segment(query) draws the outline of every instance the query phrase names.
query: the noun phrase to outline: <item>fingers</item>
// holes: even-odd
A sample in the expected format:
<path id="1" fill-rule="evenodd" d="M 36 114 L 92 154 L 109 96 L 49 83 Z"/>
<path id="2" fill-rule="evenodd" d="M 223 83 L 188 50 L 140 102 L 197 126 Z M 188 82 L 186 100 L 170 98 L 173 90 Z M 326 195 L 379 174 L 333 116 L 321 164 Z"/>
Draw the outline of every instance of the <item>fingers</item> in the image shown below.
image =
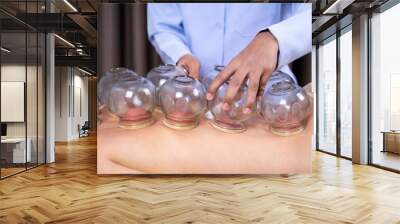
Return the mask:
<path id="1" fill-rule="evenodd" d="M 178 61 L 176 65 L 181 67 L 185 69 L 187 71 L 189 69 L 186 62 L 185 57 L 186 56 L 183 57 Z"/>
<path id="2" fill-rule="evenodd" d="M 190 76 L 198 80 L 199 80 L 200 76 L 199 77 L 200 69 L 200 64 L 196 61 L 194 61 L 190 67 L 189 72 L 189 76 Z"/>
<path id="3" fill-rule="evenodd" d="M 261 73 L 254 73 L 249 75 L 249 81 L 247 97 L 246 101 L 246 105 L 243 111 L 243 113 L 248 114 L 250 114 L 252 111 L 257 99 L 257 93 L 258 93 L 261 76 Z"/>
<path id="4" fill-rule="evenodd" d="M 229 64 L 228 66 L 217 75 L 209 86 L 208 88 L 207 99 L 207 100 L 211 100 L 214 98 L 215 94 L 219 87 L 220 86 L 235 72 L 236 68 L 233 64 Z"/>
<path id="5" fill-rule="evenodd" d="M 176 65 L 182 67 L 185 69 L 185 70 L 188 76 L 193 77 L 191 78 L 199 79 L 199 75 L 200 65 L 198 63 L 192 62 L 181 62 Z"/>
<path id="6" fill-rule="evenodd" d="M 261 76 L 259 81 L 258 94 L 260 96 L 262 96 L 265 90 L 266 83 L 267 83 L 270 76 L 272 72 L 269 72 L 268 71 L 264 72 Z"/>
<path id="7" fill-rule="evenodd" d="M 260 86 L 265 86 L 265 85 L 267 82 L 270 76 L 274 70 L 274 68 L 273 67 L 269 67 L 265 69 L 264 70 L 262 74 L 260 84 L 262 85 Z"/>
<path id="8" fill-rule="evenodd" d="M 195 79 L 199 79 L 200 68 L 200 64 L 198 60 L 194 57 L 191 55 L 185 55 L 177 62 L 177 66 L 183 67 L 186 71 L 189 76 L 195 78 Z"/>
<path id="9" fill-rule="evenodd" d="M 270 74 L 266 73 L 264 73 L 261 77 L 260 82 L 260 86 L 265 86 L 265 85 L 267 82 L 270 76 Z"/>
<path id="10" fill-rule="evenodd" d="M 224 105 L 224 109 L 228 110 L 229 109 L 229 105 L 234 101 L 235 97 L 237 94 L 242 85 L 243 81 L 244 81 L 248 74 L 248 71 L 243 69 L 241 69 L 236 71 L 229 82 L 229 86 L 225 96 L 224 99 L 225 104 Z"/>
<path id="11" fill-rule="evenodd" d="M 189 66 L 185 63 L 181 61 L 180 60 L 177 64 L 177 66 L 183 68 L 184 72 L 187 74 L 189 74 Z"/>

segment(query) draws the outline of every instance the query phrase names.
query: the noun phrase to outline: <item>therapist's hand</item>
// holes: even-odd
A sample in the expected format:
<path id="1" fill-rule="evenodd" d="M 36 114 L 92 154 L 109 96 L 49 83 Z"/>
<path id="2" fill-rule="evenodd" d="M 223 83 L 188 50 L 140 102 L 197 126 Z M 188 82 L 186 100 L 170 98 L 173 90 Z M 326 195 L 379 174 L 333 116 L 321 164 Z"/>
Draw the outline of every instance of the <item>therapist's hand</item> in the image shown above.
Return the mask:
<path id="1" fill-rule="evenodd" d="M 248 93 L 246 102 L 246 106 L 243 112 L 247 114 L 252 112 L 254 106 L 255 106 L 257 94 L 260 84 L 264 85 L 273 71 L 275 70 L 277 64 L 278 50 L 278 42 L 274 36 L 269 32 L 260 32 L 238 55 L 233 58 L 223 71 L 219 73 L 208 88 L 207 99 L 210 100 L 214 99 L 215 94 L 219 87 L 221 85 L 232 76 L 231 80 L 229 82 L 229 86 L 224 101 L 223 110 L 229 110 L 231 104 L 243 82 L 248 78 L 249 81 L 248 86 Z"/>
<path id="2" fill-rule="evenodd" d="M 186 54 L 179 59 L 177 63 L 177 66 L 180 66 L 184 68 L 188 73 L 188 75 L 196 79 L 199 79 L 200 65 L 199 61 L 192 55 L 188 54 Z"/>

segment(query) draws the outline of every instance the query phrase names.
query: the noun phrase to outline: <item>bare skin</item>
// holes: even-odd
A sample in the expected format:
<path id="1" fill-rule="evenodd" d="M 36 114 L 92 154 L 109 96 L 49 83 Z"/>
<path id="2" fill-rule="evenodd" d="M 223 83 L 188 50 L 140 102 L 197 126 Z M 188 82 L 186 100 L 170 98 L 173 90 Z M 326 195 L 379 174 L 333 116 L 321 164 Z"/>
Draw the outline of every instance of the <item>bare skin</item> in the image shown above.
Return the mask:
<path id="1" fill-rule="evenodd" d="M 207 100 L 211 100 L 213 99 L 218 88 L 227 80 L 231 77 L 223 108 L 228 111 L 232 102 L 243 82 L 248 78 L 248 94 L 244 113 L 251 113 L 254 106 L 255 106 L 257 94 L 260 86 L 265 84 L 277 65 L 278 52 L 279 48 L 277 39 L 269 32 L 262 32 L 257 34 L 247 47 L 242 50 L 237 56 L 233 58 L 223 71 L 220 72 L 215 78 L 208 89 Z M 177 64 L 182 66 L 189 70 L 191 76 L 198 79 L 198 75 L 200 67 L 199 61 L 191 55 L 185 55 L 179 60 Z"/>
<path id="2" fill-rule="evenodd" d="M 176 131 L 165 127 L 161 121 L 163 115 L 159 112 L 156 116 L 157 122 L 151 126 L 142 129 L 134 130 L 119 128 L 118 121 L 105 120 L 98 127 L 98 169 L 100 174 L 135 174 L 139 173 L 174 174 L 234 174 L 297 173 L 311 171 L 311 138 L 313 131 L 313 119 L 310 117 L 305 131 L 289 137 L 283 137 L 272 134 L 266 125 L 256 117 L 245 122 L 249 128 L 246 132 L 237 135 L 224 133 L 213 128 L 206 120 L 202 120 L 197 128 L 185 131 Z"/>
<path id="3" fill-rule="evenodd" d="M 182 67 L 187 71 L 189 76 L 193 78 L 197 79 L 201 78 L 199 76 L 200 68 L 200 64 L 197 58 L 196 59 L 193 55 L 187 54 L 183 56 L 182 56 L 177 63 L 177 66 L 181 66 Z"/>

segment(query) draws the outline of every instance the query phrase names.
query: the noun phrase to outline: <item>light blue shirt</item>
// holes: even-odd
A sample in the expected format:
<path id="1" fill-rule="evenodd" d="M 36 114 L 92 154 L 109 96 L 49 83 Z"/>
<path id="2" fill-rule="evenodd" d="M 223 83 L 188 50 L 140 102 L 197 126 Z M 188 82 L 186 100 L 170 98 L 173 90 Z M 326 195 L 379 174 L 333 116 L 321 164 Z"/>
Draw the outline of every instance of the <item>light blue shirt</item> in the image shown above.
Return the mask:
<path id="1" fill-rule="evenodd" d="M 273 34 L 278 41 L 279 47 L 278 69 L 287 73 L 292 74 L 287 65 L 297 59 L 310 52 L 312 48 L 311 29 L 311 3 L 194 3 L 148 3 L 148 35 L 151 42 L 162 59 L 164 63 L 175 64 L 184 54 L 191 54 L 200 60 L 201 68 L 200 75 L 204 75 L 217 64 L 226 65 L 243 49 L 248 45 L 258 32 L 267 29 Z"/>

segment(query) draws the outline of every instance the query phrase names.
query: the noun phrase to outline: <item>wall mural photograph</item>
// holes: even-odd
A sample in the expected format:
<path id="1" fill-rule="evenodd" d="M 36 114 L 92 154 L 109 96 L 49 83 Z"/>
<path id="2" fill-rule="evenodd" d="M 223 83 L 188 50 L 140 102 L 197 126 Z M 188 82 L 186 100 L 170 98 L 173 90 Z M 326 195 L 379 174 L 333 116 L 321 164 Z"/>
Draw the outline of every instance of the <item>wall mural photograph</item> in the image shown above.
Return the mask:
<path id="1" fill-rule="evenodd" d="M 110 4 L 100 4 L 99 31 L 100 41 L 99 45 L 98 118 L 98 174 L 250 174 L 307 173 L 311 171 L 311 147 L 313 128 L 313 88 L 310 83 L 311 77 L 311 3 L 253 3 L 235 4 L 231 3 L 215 4 L 170 3 L 166 4 Z M 111 26 L 118 23 L 119 27 Z"/>

